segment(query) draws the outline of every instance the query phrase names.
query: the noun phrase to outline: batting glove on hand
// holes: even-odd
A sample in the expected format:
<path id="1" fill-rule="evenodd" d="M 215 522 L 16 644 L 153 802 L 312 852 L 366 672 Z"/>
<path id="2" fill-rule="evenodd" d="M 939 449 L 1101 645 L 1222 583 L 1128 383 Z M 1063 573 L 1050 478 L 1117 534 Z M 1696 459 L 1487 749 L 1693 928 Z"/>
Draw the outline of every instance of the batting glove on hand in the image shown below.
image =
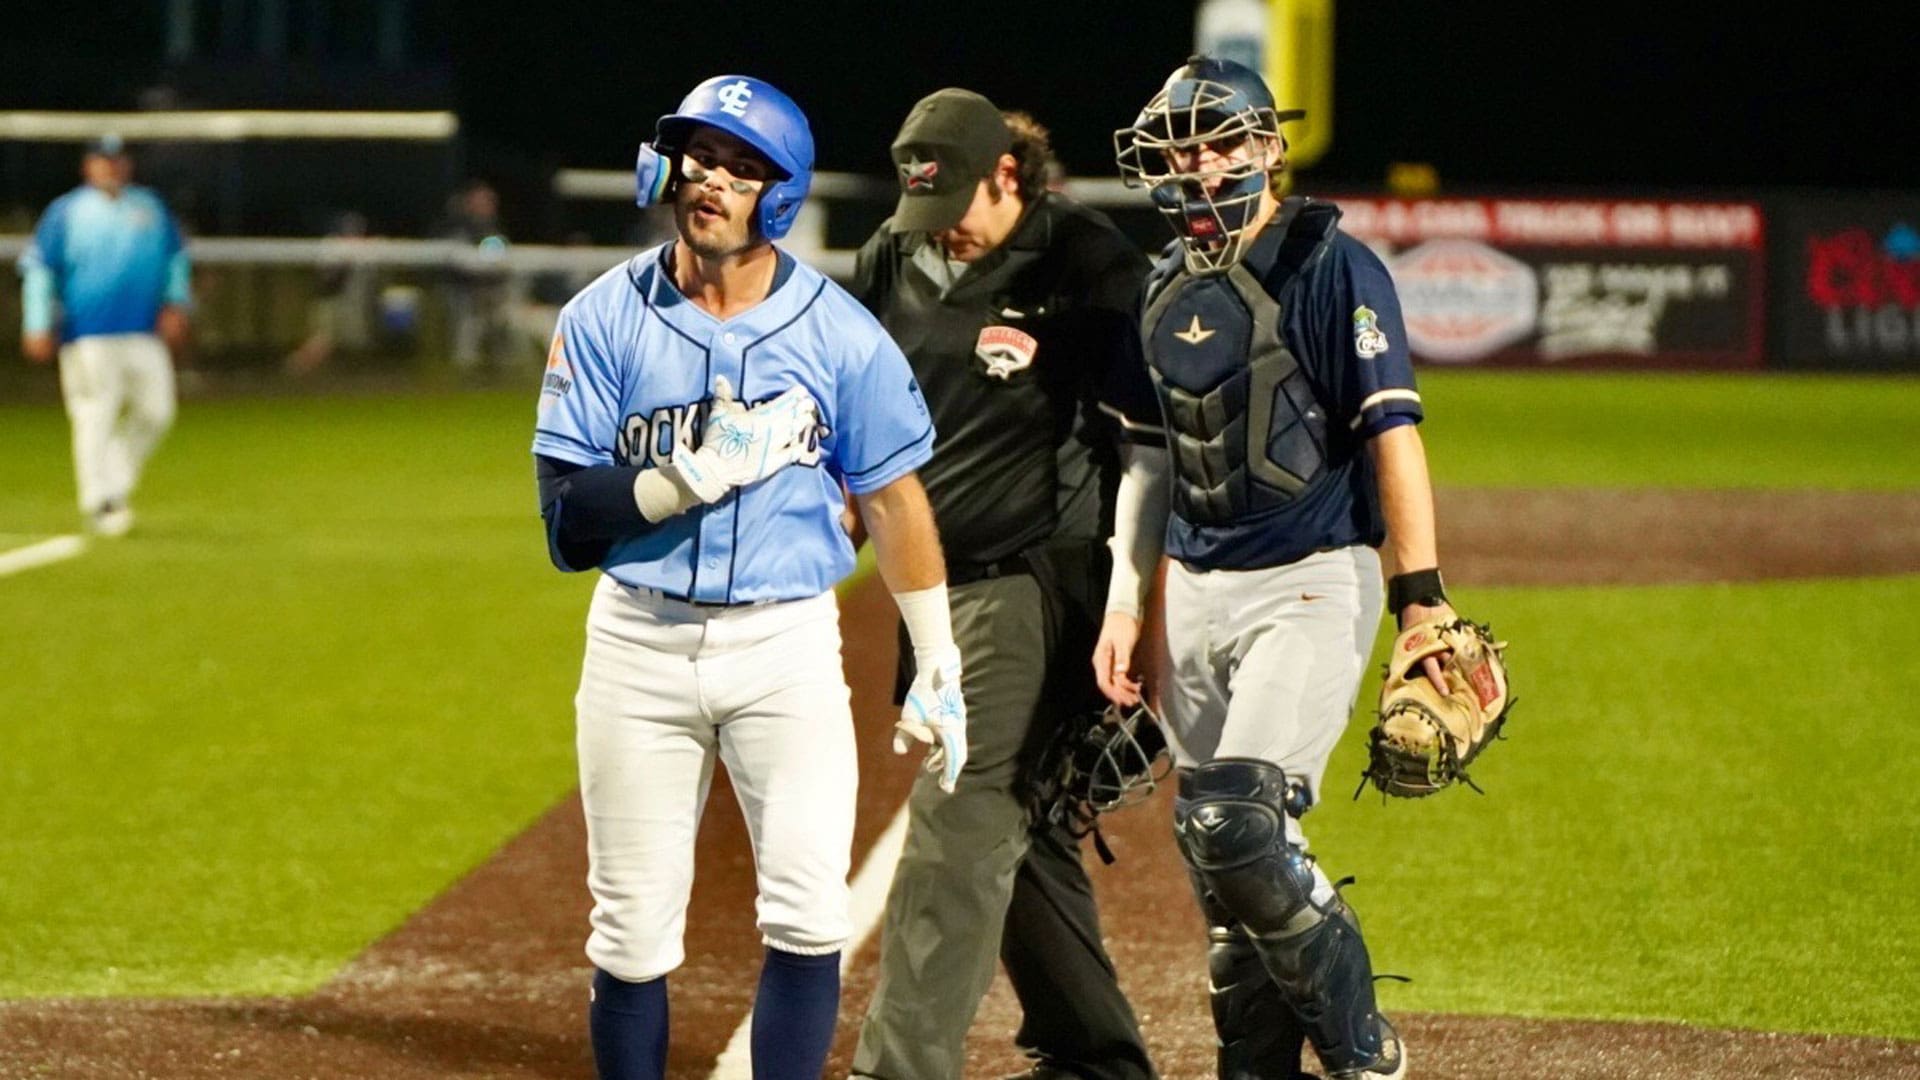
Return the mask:
<path id="1" fill-rule="evenodd" d="M 716 503 L 731 490 L 764 479 L 803 456 L 820 424 L 818 405 L 805 389 L 795 385 L 771 400 L 750 408 L 737 401 L 729 381 L 718 376 L 699 448 L 690 451 L 684 444 L 669 468 L 675 469 L 686 486 L 704 503 Z"/>
<path id="2" fill-rule="evenodd" d="M 927 771 L 940 774 L 939 786 L 947 793 L 952 793 L 967 759 L 966 708 L 961 691 L 962 672 L 960 652 L 956 646 L 916 656 L 916 673 L 895 728 L 893 748 L 896 753 L 905 753 L 913 741 L 931 746 L 923 765 Z"/>

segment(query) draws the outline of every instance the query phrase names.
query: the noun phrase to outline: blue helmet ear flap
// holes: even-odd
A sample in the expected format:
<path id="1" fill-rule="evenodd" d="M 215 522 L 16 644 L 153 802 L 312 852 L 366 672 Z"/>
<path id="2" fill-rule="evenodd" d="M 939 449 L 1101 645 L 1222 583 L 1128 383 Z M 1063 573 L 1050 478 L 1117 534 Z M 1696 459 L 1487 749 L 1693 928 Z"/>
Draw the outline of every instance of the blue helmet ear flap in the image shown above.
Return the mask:
<path id="1" fill-rule="evenodd" d="M 667 203 L 674 186 L 677 166 L 673 158 L 660 152 L 653 143 L 643 143 L 639 148 L 636 166 L 636 204 L 642 208 Z"/>

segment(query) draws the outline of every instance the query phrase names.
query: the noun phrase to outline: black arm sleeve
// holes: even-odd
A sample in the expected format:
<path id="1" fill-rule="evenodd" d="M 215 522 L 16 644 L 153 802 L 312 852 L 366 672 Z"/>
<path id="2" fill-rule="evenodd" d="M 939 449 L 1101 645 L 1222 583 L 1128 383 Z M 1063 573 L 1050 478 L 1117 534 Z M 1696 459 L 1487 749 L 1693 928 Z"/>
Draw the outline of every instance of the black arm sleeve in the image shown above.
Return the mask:
<path id="1" fill-rule="evenodd" d="M 536 475 L 550 558 L 561 571 L 574 572 L 598 567 L 615 540 L 647 530 L 650 525 L 638 510 L 632 486 L 640 468 L 628 466 L 585 466 L 544 455 L 536 455 Z"/>

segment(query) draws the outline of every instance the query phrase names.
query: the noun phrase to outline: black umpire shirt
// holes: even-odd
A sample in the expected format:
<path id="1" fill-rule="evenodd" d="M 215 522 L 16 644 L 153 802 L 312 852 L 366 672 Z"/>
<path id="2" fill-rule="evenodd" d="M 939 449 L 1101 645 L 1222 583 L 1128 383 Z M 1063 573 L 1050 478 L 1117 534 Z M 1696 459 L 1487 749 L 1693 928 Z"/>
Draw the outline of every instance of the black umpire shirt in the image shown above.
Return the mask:
<path id="1" fill-rule="evenodd" d="M 909 359 L 938 431 L 933 459 L 918 472 L 928 491 L 950 568 L 989 565 L 1047 541 L 1100 541 L 1110 533 L 1120 431 L 1137 440 L 1159 442 L 1163 421 L 1142 357 L 1135 305 L 1150 262 L 1101 214 L 1050 192 L 1029 205 L 1005 242 L 972 264 L 950 263 L 925 234 L 893 234 L 885 223 L 859 251 L 854 294 L 875 314 Z"/>

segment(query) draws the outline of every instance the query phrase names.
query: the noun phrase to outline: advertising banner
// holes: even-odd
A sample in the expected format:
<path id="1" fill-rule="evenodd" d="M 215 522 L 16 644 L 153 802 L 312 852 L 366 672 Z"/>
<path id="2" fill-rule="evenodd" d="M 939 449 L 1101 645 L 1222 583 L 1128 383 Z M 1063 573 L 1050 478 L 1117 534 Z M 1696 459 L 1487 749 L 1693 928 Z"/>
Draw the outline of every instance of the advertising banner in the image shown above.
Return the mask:
<path id="1" fill-rule="evenodd" d="M 1762 363 L 1764 218 L 1758 203 L 1504 199 L 1403 200 L 1334 197 L 1344 212 L 1341 227 L 1379 252 L 1395 280 L 1405 312 L 1410 347 L 1417 360 L 1444 364 L 1741 368 Z"/>
<path id="2" fill-rule="evenodd" d="M 1791 368 L 1920 371 L 1920 196 L 1908 194 L 1882 197 L 1789 197 L 1770 203 L 1773 224 L 1769 355 L 1774 366 Z"/>

